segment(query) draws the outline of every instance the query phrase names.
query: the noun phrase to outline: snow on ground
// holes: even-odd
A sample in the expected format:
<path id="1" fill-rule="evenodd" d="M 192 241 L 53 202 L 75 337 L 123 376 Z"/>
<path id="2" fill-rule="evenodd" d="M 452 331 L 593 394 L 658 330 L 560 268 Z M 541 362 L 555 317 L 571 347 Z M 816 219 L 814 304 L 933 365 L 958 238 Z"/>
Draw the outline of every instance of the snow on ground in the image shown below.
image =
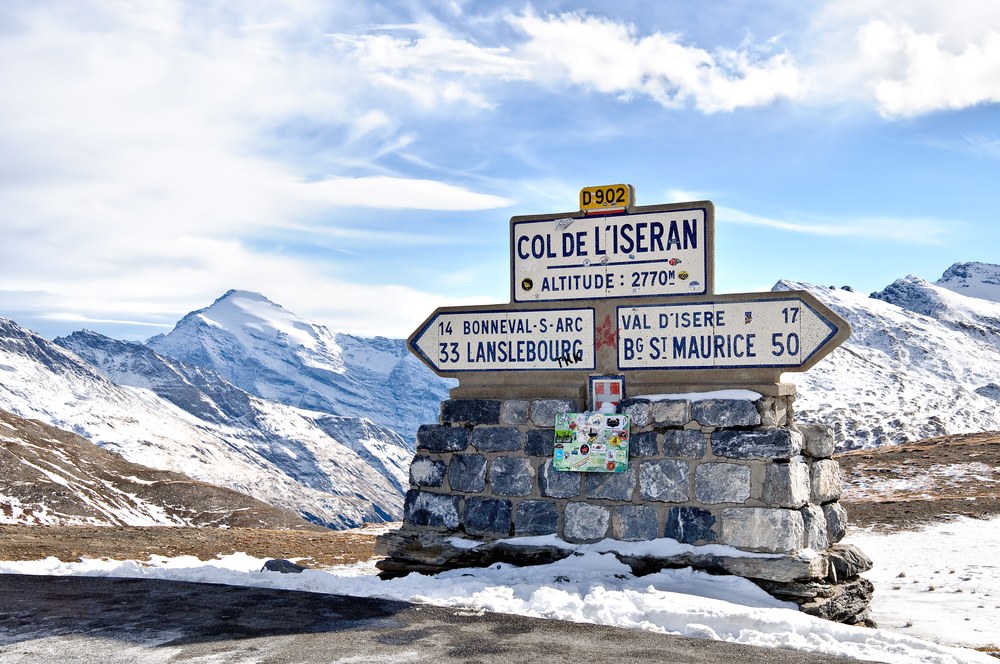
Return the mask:
<path id="1" fill-rule="evenodd" d="M 880 627 L 939 642 L 968 646 L 1000 648 L 1000 560 L 996 557 L 1000 546 L 1000 519 L 985 521 L 963 517 L 914 532 L 883 534 L 854 531 L 849 539 L 874 560 L 874 568 L 865 575 L 875 584 L 876 590 L 872 605 L 873 617 Z"/>
<path id="2" fill-rule="evenodd" d="M 216 583 L 373 597 L 571 621 L 595 623 L 768 647 L 778 647 L 885 662 L 957 664 L 967 662 L 995 664 L 996 660 L 983 653 L 940 645 L 917 637 L 956 639 L 982 645 L 994 639 L 984 628 L 1000 603 L 1000 577 L 995 566 L 984 565 L 986 555 L 1000 537 L 992 532 L 997 522 L 957 522 L 928 533 L 889 535 L 865 533 L 854 541 L 881 562 L 871 577 L 877 586 L 876 615 L 888 627 L 875 630 L 847 626 L 807 616 L 769 596 L 747 580 L 683 569 L 636 577 L 612 555 L 601 551 L 609 545 L 584 547 L 578 555 L 549 565 L 525 567 L 498 564 L 488 568 L 449 571 L 432 577 L 415 574 L 388 581 L 378 580 L 372 562 L 292 574 L 259 571 L 265 561 L 239 553 L 206 562 L 187 556 L 173 558 L 153 557 L 148 562 L 92 560 L 66 564 L 53 558 L 29 562 L 0 562 L 0 573 L 134 577 Z M 932 562 L 949 560 L 950 547 L 962 563 L 949 566 Z M 934 580 L 950 576 L 954 579 L 937 582 L 939 590 L 925 591 Z M 913 589 L 892 590 L 901 581 L 911 582 Z M 899 569 L 907 571 L 905 579 L 895 579 Z M 906 619 L 913 627 L 901 627 Z"/>

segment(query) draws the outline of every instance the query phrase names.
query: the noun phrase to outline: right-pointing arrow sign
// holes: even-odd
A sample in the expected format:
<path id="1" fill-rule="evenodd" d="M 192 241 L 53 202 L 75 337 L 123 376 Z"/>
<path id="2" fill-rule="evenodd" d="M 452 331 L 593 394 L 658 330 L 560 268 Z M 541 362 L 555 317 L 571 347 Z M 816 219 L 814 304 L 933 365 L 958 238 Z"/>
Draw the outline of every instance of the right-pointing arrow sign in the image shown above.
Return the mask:
<path id="1" fill-rule="evenodd" d="M 778 368 L 788 371 L 802 371 L 812 366 L 850 335 L 849 324 L 806 291 L 788 291 L 777 293 L 757 293 L 721 296 L 705 301 L 668 304 L 621 306 L 617 308 L 619 370 Z"/>

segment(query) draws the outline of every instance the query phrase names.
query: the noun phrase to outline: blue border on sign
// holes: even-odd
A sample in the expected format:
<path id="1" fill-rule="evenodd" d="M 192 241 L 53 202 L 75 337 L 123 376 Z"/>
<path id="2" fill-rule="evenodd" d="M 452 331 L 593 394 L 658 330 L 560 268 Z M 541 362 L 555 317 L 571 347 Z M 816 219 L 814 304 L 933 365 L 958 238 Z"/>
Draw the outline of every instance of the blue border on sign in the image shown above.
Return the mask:
<path id="1" fill-rule="evenodd" d="M 622 217 L 627 218 L 650 214 L 669 213 L 700 210 L 704 217 L 705 237 L 701 254 L 706 273 L 702 289 L 698 291 L 689 291 L 681 293 L 661 293 L 645 295 L 626 294 L 620 295 L 585 295 L 577 297 L 537 299 L 518 299 L 519 291 L 515 282 L 515 248 L 511 245 L 511 286 L 513 303 L 556 302 L 565 302 L 598 299 L 639 299 L 657 297 L 675 297 L 709 295 L 709 282 L 708 229 L 708 207 L 692 207 L 675 210 L 640 211 L 632 213 L 621 212 L 605 215 L 599 215 L 601 219 Z M 523 224 L 532 224 L 556 221 L 566 217 L 555 215 L 550 218 L 537 219 L 511 222 L 511 241 L 513 244 L 517 226 Z M 608 265 L 637 265 L 663 261 L 629 261 L 612 263 Z M 555 267 L 550 265 L 545 269 L 559 269 L 585 266 L 569 265 Z M 587 220 L 597 215 L 588 215 L 572 221 Z M 593 267 L 606 267 L 599 263 L 594 263 Z"/>
<path id="2" fill-rule="evenodd" d="M 649 367 L 636 367 L 622 368 L 621 363 L 621 357 L 616 346 L 616 359 L 618 371 L 677 371 L 681 370 L 698 371 L 717 369 L 757 369 L 782 368 L 788 371 L 792 371 L 805 364 L 828 342 L 837 334 L 838 328 L 805 300 L 797 298 L 759 298 L 743 300 L 707 300 L 695 302 L 653 305 L 640 305 L 634 306 L 620 305 L 616 307 L 616 330 L 620 309 L 624 308 L 635 309 L 661 307 L 694 306 L 698 305 L 767 302 L 795 302 L 803 305 L 810 310 L 829 328 L 830 332 L 807 357 L 803 358 L 797 365 L 779 364 L 757 364 L 749 365 L 745 364 L 725 365 L 668 367 L 663 366 Z"/>
<path id="3" fill-rule="evenodd" d="M 494 314 L 498 313 L 509 314 L 559 312 L 578 312 L 587 311 L 591 312 L 593 329 L 591 333 L 591 344 L 596 341 L 596 309 L 592 307 L 582 307 L 570 309 L 547 309 L 537 308 L 516 310 L 496 309 L 489 309 L 466 311 L 444 312 L 444 315 L 479 314 Z M 567 367 L 545 368 L 519 368 L 457 369 L 449 370 L 438 368 L 442 374 L 504 372 L 547 371 L 593 371 L 596 367 L 596 350 L 592 354 L 592 361 L 591 365 L 575 364 Z M 426 330 L 432 326 L 442 314 L 431 317 L 412 337 L 413 342 L 407 342 L 407 346 L 412 353 L 422 358 L 429 366 L 438 367 L 439 363 L 428 357 L 416 344 Z"/>

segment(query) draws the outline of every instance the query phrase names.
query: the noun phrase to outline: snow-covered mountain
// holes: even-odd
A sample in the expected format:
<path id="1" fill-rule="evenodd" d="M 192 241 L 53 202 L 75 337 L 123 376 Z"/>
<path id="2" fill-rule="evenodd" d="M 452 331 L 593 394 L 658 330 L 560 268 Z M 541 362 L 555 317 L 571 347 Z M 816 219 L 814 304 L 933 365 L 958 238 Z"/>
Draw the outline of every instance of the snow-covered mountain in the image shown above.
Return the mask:
<path id="1" fill-rule="evenodd" d="M 36 421 L 26 420 L 0 410 L 0 523 L 34 525 L 170 526 L 209 526 L 281 528 L 305 528 L 309 526 L 293 511 L 276 508 L 241 493 L 189 478 L 178 473 L 151 469 L 125 460 L 79 436 Z"/>
<path id="2" fill-rule="evenodd" d="M 1000 430 L 1000 303 L 953 292 L 957 274 L 963 276 L 965 286 L 955 286 L 963 292 L 989 294 L 988 281 L 1000 274 L 1000 267 L 982 264 L 958 264 L 945 273 L 946 288 L 909 275 L 869 297 L 848 291 L 785 281 L 777 283 L 775 290 L 807 289 L 851 323 L 852 337 L 807 373 L 785 375 L 784 380 L 798 384 L 797 420 L 827 423 L 834 427 L 838 444 L 843 450 L 916 440 L 945 434 Z M 976 265 L 975 271 L 962 267 Z"/>
<path id="3" fill-rule="evenodd" d="M 412 442 L 420 424 L 436 422 L 440 402 L 454 383 L 436 376 L 410 354 L 403 339 L 365 338 L 331 333 L 326 327 L 303 319 L 256 293 L 232 289 L 206 308 L 187 314 L 170 333 L 149 338 L 147 345 L 162 355 L 211 370 L 253 395 L 295 407 L 343 416 L 363 416 L 395 431 Z"/>
<path id="4" fill-rule="evenodd" d="M 248 395 L 209 372 L 172 362 L 137 344 L 127 344 L 87 333 L 75 337 L 75 347 L 124 384 L 116 384 L 88 362 L 8 320 L 0 318 L 0 407 L 21 417 L 32 418 L 76 433 L 132 461 L 149 467 L 179 472 L 195 479 L 234 489 L 273 505 L 294 509 L 311 521 L 332 527 L 347 527 L 401 517 L 402 493 L 412 449 L 403 439 L 370 424 L 346 421 L 320 413 L 311 413 Z M 337 432 L 355 434 L 346 445 L 336 438 Z"/>
<path id="5" fill-rule="evenodd" d="M 966 296 L 988 300 L 995 302 L 1000 302 L 1000 266 L 992 264 L 977 262 L 962 262 L 953 265 L 945 271 L 941 279 L 935 282 L 936 285 Z"/>

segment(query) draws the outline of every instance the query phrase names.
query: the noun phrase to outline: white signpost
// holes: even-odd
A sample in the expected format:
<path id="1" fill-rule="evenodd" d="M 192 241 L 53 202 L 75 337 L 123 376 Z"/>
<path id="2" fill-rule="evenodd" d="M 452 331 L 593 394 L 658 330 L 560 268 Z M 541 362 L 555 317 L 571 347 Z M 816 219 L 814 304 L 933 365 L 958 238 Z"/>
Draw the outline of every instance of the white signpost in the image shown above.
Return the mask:
<path id="1" fill-rule="evenodd" d="M 498 305 L 489 309 L 459 308 L 436 310 L 408 340 L 409 348 L 439 374 L 468 372 L 576 369 L 591 370 L 595 369 L 594 312 L 592 308 L 566 309 L 515 309 Z"/>
<path id="2" fill-rule="evenodd" d="M 782 368 L 793 371 L 815 359 L 819 359 L 839 344 L 841 332 L 847 325 L 842 319 L 805 292 L 800 291 L 783 294 L 765 293 L 742 294 L 709 301 L 617 307 L 619 370 L 680 369 Z"/>
<path id="3" fill-rule="evenodd" d="M 620 378 L 639 394 L 716 389 L 718 385 L 742 384 L 767 394 L 782 394 L 781 373 L 808 369 L 850 336 L 850 325 L 806 291 L 714 295 L 714 205 L 707 201 L 636 207 L 631 185 L 611 185 L 581 190 L 580 211 L 511 218 L 511 303 L 437 309 L 408 339 L 409 349 L 440 376 L 461 377 L 460 385 L 452 389 L 452 398 L 579 398 L 594 375 Z M 550 308 L 550 301 L 579 301 L 577 308 Z"/>
<path id="4" fill-rule="evenodd" d="M 512 298 L 514 302 L 557 301 L 561 300 L 711 294 L 710 227 L 713 219 L 710 202 L 702 206 L 610 216 L 546 218 L 514 218 L 511 225 L 512 267 Z"/>

